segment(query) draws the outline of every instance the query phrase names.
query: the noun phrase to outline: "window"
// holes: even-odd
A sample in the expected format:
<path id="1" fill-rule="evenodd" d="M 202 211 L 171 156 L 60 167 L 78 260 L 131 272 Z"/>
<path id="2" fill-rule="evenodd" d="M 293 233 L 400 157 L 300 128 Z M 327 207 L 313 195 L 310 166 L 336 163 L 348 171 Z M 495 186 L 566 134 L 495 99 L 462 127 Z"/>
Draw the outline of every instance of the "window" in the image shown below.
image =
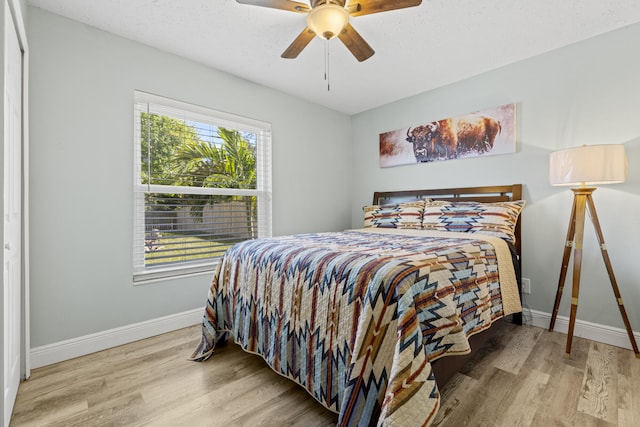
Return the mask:
<path id="1" fill-rule="evenodd" d="M 233 243 L 271 235 L 271 133 L 269 124 L 136 91 L 135 95 L 134 124 L 134 282 L 145 281 L 212 270 L 216 261 Z"/>

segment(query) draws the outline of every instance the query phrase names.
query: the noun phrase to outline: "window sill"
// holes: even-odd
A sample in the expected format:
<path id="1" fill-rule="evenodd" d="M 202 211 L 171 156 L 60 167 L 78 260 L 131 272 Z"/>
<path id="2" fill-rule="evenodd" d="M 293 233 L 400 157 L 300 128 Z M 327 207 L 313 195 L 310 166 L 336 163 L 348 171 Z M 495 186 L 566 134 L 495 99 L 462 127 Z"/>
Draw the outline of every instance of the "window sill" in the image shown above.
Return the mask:
<path id="1" fill-rule="evenodd" d="M 133 278 L 133 286 L 144 285 L 164 281 L 191 277 L 205 275 L 212 275 L 216 268 L 219 261 L 214 262 L 216 263 L 211 264 L 181 268 L 154 269 L 146 271 L 134 273 Z"/>

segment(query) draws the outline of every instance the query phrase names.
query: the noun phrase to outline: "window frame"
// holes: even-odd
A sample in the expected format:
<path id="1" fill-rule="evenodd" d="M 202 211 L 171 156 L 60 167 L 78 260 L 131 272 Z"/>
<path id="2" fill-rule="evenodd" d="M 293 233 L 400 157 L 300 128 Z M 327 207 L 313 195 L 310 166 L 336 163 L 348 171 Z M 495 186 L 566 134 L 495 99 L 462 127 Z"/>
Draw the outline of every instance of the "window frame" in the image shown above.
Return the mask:
<path id="1" fill-rule="evenodd" d="M 136 90 L 134 94 L 134 127 L 133 144 L 134 148 L 133 177 L 133 284 L 140 284 L 180 277 L 185 277 L 212 272 L 221 257 L 199 261 L 192 261 L 159 267 L 145 267 L 145 205 L 144 194 L 149 193 L 166 193 L 253 196 L 257 198 L 257 238 L 272 236 L 271 143 L 271 127 L 270 123 L 244 117 Z M 195 122 L 256 134 L 256 189 L 211 188 L 150 184 L 142 184 L 141 131 L 141 112 L 161 114 L 188 122 Z"/>

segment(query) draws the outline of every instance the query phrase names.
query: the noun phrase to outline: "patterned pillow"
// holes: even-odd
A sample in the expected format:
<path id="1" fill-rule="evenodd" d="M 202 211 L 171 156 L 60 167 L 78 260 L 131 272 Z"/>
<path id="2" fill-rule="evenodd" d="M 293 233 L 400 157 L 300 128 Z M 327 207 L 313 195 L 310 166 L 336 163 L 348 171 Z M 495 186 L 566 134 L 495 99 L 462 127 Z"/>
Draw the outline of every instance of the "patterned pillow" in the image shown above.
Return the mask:
<path id="1" fill-rule="evenodd" d="M 364 227 L 367 228 L 371 227 L 376 228 L 399 228 L 420 229 L 421 227 L 423 214 L 426 202 L 424 199 L 419 201 L 402 203 L 385 205 L 373 205 L 363 207 L 364 215 Z"/>
<path id="2" fill-rule="evenodd" d="M 423 229 L 428 230 L 479 233 L 499 237 L 515 244 L 516 239 L 514 234 L 517 220 L 520 213 L 526 202 L 520 199 L 520 201 L 487 203 L 475 202 L 463 202 L 433 201 L 426 205 L 422 223 Z"/>

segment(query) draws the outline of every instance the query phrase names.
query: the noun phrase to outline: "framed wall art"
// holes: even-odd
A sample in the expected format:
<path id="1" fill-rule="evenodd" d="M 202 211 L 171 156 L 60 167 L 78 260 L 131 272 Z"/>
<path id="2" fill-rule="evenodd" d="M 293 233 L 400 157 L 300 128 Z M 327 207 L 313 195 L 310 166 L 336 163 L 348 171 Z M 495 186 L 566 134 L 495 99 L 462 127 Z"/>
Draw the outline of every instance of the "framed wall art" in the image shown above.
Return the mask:
<path id="1" fill-rule="evenodd" d="M 456 117 L 427 122 L 407 128 L 381 133 L 379 141 L 380 167 L 389 167 L 410 164 L 513 153 L 516 148 L 516 104 L 509 104 Z"/>

